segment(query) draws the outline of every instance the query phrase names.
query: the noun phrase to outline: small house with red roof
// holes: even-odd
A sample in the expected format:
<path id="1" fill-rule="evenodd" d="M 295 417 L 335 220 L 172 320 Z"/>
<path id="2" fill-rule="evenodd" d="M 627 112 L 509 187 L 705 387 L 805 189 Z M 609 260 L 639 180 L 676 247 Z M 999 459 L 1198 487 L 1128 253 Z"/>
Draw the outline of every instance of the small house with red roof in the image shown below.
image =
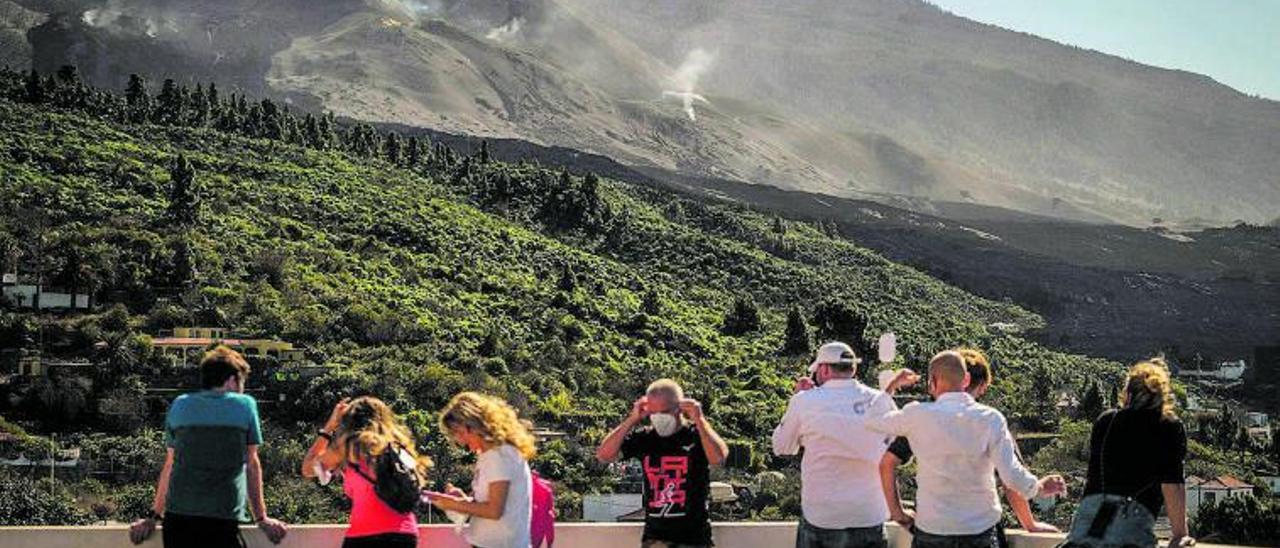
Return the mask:
<path id="1" fill-rule="evenodd" d="M 1215 478 L 1201 478 L 1197 476 L 1188 476 L 1185 481 L 1187 511 L 1193 515 L 1201 505 L 1220 502 L 1230 497 L 1243 497 L 1253 494 L 1254 486 L 1229 475 L 1223 475 Z"/>

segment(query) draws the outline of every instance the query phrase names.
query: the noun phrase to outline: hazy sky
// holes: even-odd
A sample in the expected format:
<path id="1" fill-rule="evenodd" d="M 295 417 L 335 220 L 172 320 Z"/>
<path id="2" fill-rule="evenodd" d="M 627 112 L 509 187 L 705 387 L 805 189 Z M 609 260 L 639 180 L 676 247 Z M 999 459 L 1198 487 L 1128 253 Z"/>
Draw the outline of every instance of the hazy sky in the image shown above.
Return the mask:
<path id="1" fill-rule="evenodd" d="M 930 0 L 948 11 L 971 19 L 1134 60 L 1146 64 L 1201 73 L 1245 93 L 1280 100 L 1280 0 Z"/>

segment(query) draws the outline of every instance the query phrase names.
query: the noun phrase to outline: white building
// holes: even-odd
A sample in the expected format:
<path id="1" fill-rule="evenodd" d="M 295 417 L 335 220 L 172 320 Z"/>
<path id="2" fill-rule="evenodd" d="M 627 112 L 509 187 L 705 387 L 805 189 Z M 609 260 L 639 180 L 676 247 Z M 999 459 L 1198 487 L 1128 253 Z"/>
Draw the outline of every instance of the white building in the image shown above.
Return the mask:
<path id="1" fill-rule="evenodd" d="M 1211 369 L 1202 369 L 1196 370 L 1182 369 L 1178 372 L 1178 376 L 1208 380 L 1214 380 L 1227 382 L 1238 381 L 1243 378 L 1246 367 L 1246 363 L 1243 359 L 1238 361 L 1222 362 L 1215 368 Z"/>
<path id="2" fill-rule="evenodd" d="M 1237 418 L 1240 425 L 1246 432 L 1249 437 L 1256 443 L 1263 444 L 1270 444 L 1273 433 L 1268 414 L 1256 411 L 1248 411 L 1239 414 Z"/>
<path id="3" fill-rule="evenodd" d="M 39 309 L 88 309 L 90 304 L 90 297 L 86 294 L 74 294 L 58 292 L 39 291 Z M 37 286 L 31 285 L 5 285 L 0 291 L 4 298 L 22 308 L 34 308 L 36 303 Z"/>
<path id="4" fill-rule="evenodd" d="M 1223 475 L 1216 478 L 1206 479 L 1195 476 L 1188 476 L 1185 481 L 1187 512 L 1193 516 L 1201 505 L 1219 502 L 1227 498 L 1248 496 L 1253 493 L 1253 486 L 1231 476 Z"/>
<path id="5" fill-rule="evenodd" d="M 1265 413 L 1254 411 L 1246 411 L 1241 418 L 1242 427 L 1248 428 L 1269 427 L 1269 416 Z"/>
<path id="6" fill-rule="evenodd" d="M 1280 495 L 1280 475 L 1265 475 L 1259 477 L 1271 494 L 1276 495 Z"/>

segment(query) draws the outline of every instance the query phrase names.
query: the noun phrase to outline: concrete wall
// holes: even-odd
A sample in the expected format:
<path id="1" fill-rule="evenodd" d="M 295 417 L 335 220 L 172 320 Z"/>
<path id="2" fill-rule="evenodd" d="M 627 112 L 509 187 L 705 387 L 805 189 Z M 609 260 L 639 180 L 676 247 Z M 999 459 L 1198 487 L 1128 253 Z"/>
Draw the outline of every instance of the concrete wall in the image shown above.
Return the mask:
<path id="1" fill-rule="evenodd" d="M 126 526 L 94 526 L 90 527 L 0 527 L 0 548 L 131 548 Z M 795 522 L 736 522 L 714 524 L 714 536 L 719 548 L 787 548 L 794 546 Z M 557 525 L 557 548 L 626 548 L 639 546 L 641 524 L 605 524 L 573 523 Z M 320 548 L 341 546 L 345 525 L 299 525 L 291 527 L 289 535 L 278 548 Z M 448 525 L 422 526 L 419 546 L 434 548 L 467 548 Z M 1052 548 L 1062 541 L 1062 536 L 1054 534 L 1031 534 L 1011 530 L 1009 536 L 1012 548 Z M 885 529 L 892 548 L 906 548 L 910 546 L 910 536 L 890 523 Z M 254 527 L 246 527 L 242 530 L 250 548 L 270 548 L 270 543 Z M 158 531 L 143 547 L 161 548 L 160 535 Z M 1199 548 L 1212 548 L 1213 544 L 1199 544 Z"/>

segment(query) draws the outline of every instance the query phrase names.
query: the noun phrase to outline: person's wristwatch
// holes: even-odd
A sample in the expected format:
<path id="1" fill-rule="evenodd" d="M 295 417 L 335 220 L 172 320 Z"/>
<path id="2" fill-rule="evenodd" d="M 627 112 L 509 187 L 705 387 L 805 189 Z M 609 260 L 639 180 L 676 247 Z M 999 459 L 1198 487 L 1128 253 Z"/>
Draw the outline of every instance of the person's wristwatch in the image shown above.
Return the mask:
<path id="1" fill-rule="evenodd" d="M 326 439 L 327 441 L 332 442 L 334 436 L 333 432 L 328 431 L 322 428 L 317 431 L 317 435 L 322 438 Z"/>
<path id="2" fill-rule="evenodd" d="M 163 521 L 163 515 L 159 513 L 152 509 L 146 517 L 145 519 L 149 519 L 155 521 Z"/>

